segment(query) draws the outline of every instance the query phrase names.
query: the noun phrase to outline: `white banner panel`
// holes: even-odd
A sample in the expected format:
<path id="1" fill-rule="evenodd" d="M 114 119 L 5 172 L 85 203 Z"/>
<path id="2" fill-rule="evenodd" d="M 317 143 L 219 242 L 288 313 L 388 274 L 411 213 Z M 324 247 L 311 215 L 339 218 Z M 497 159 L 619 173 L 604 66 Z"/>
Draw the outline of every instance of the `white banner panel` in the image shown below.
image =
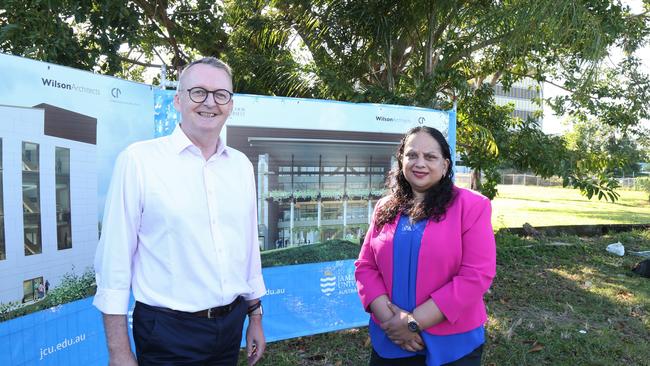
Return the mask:
<path id="1" fill-rule="evenodd" d="M 0 55 L 0 104 L 12 106 L 32 107 L 43 103 L 95 118 L 97 123 L 98 218 L 101 218 L 107 189 L 116 156 L 126 146 L 136 141 L 152 138 L 154 133 L 152 86 L 137 83 L 57 65 L 4 54 Z"/>
<path id="2" fill-rule="evenodd" d="M 234 109 L 227 126 L 249 126 L 273 128 L 293 128 L 323 130 L 364 132 L 397 133 L 402 134 L 410 128 L 419 125 L 424 125 L 435 127 L 447 135 L 449 122 L 449 112 L 415 107 L 364 103 L 360 104 L 312 99 L 273 97 L 239 94 L 235 94 L 234 99 Z"/>

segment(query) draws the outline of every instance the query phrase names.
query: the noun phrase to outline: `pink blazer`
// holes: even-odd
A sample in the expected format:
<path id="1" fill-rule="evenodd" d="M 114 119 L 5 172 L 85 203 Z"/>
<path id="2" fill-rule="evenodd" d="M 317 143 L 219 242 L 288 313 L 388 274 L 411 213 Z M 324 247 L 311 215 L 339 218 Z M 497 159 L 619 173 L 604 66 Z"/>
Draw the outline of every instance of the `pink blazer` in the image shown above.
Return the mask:
<path id="1" fill-rule="evenodd" d="M 431 298 L 445 316 L 445 320 L 425 331 L 437 335 L 457 334 L 471 330 L 486 322 L 487 316 L 483 296 L 490 286 L 496 271 L 496 248 L 494 235 L 491 223 L 491 204 L 487 198 L 470 190 L 454 187 L 456 197 L 440 223 L 429 220 L 425 228 L 418 260 L 416 294 L 416 304 L 420 304 Z M 355 275 L 359 294 L 364 308 L 368 311 L 372 301 L 384 294 L 391 298 L 393 274 L 393 238 L 399 218 L 387 224 L 380 231 L 375 231 L 375 216 L 373 218 L 360 252 L 359 258 L 355 263 Z M 375 210 L 386 202 L 385 198 L 379 201 Z"/>

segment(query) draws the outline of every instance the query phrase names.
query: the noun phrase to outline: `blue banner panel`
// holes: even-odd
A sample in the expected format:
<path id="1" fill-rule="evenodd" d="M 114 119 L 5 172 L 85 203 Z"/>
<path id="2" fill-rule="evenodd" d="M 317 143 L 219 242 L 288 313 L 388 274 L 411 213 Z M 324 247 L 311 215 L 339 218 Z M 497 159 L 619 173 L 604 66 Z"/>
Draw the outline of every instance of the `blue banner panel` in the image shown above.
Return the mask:
<path id="1" fill-rule="evenodd" d="M 106 365 L 108 357 L 101 318 L 101 314 L 92 305 L 92 298 L 88 298 L 0 323 L 0 365 L 89 365 Z"/>
<path id="2" fill-rule="evenodd" d="M 262 269 L 268 293 L 263 297 L 264 311 L 264 330 L 268 342 L 368 325 L 369 316 L 362 308 L 356 289 L 353 260 L 340 261 L 267 268 Z M 76 365 L 93 366 L 106 365 L 108 358 L 101 313 L 92 305 L 92 298 L 88 298 L 0 323 L 0 365 L 55 365 L 65 366 Z M 134 304 L 132 298 L 129 313 L 129 330 L 132 323 L 132 312 Z M 245 346 L 245 330 L 241 346 Z"/>
<path id="3" fill-rule="evenodd" d="M 367 325 L 369 316 L 363 309 L 357 294 L 354 270 L 353 260 L 328 262 L 278 267 L 264 268 L 263 273 L 268 292 L 263 298 L 264 312 L 264 328 L 267 341 L 273 341 Z M 242 345 L 246 345 L 244 339 Z"/>

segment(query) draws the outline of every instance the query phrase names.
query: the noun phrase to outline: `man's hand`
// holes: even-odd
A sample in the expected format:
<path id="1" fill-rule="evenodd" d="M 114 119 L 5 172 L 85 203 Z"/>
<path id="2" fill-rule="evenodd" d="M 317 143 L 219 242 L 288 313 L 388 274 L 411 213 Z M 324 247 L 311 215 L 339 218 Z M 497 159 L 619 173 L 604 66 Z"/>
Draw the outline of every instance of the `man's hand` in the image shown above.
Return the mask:
<path id="1" fill-rule="evenodd" d="M 403 310 L 391 303 L 387 303 L 388 307 L 395 315 L 386 321 L 381 323 L 380 327 L 384 330 L 389 339 L 403 349 L 410 352 L 416 352 L 424 349 L 424 343 L 421 337 L 418 333 L 413 332 L 408 329 L 407 312 Z"/>
<path id="2" fill-rule="evenodd" d="M 127 329 L 126 315 L 113 315 L 103 314 L 104 325 L 109 353 L 109 366 L 137 366 L 136 358 L 131 349 Z"/>
<path id="3" fill-rule="evenodd" d="M 262 325 L 262 315 L 251 315 L 249 318 L 249 322 L 246 333 L 246 345 L 248 365 L 255 365 L 261 358 L 265 350 L 266 343 Z"/>

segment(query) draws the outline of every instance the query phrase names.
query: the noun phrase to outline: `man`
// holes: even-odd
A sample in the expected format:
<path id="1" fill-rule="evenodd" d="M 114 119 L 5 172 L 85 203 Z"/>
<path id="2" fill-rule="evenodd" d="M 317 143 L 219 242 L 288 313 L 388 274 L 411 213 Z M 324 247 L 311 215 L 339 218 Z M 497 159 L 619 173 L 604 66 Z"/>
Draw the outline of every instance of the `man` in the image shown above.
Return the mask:
<path id="1" fill-rule="evenodd" d="M 44 298 L 45 294 L 45 288 L 43 284 L 44 283 L 40 283 L 38 287 L 37 288 L 37 293 L 38 299 L 40 299 Z"/>
<path id="2" fill-rule="evenodd" d="M 245 317 L 250 316 L 246 336 L 249 364 L 256 364 L 265 350 L 260 297 L 267 291 L 262 278 L 257 233 L 255 185 L 252 164 L 242 153 L 225 145 L 219 135 L 233 108 L 231 71 L 228 65 L 211 56 L 189 64 L 180 76 L 174 105 L 181 115 L 181 123 L 170 136 L 133 144 L 125 149 L 117 159 L 107 197 L 102 233 L 95 260 L 97 288 L 94 304 L 103 314 L 111 365 L 137 365 L 129 344 L 126 315 L 131 288 L 136 302 L 133 318 L 133 329 L 138 365 L 236 365 Z"/>

